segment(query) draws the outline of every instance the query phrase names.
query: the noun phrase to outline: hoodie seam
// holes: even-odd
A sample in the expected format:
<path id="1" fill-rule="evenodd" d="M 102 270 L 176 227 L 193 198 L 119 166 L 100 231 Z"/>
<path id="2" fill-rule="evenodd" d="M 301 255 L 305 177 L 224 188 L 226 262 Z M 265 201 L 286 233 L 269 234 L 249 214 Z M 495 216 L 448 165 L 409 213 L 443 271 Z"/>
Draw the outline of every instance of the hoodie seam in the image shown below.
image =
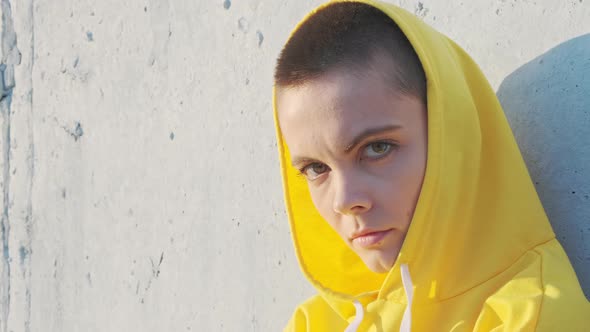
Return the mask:
<path id="1" fill-rule="evenodd" d="M 461 292 L 450 297 L 433 302 L 438 304 L 455 298 L 463 295 L 475 289 L 489 281 L 497 277 L 509 269 L 525 255 L 531 251 L 538 255 L 539 255 L 535 249 L 540 246 L 544 245 L 554 240 L 556 238 L 552 237 L 551 239 L 544 241 L 534 245 L 526 250 L 514 260 L 505 268 L 488 278 L 481 282 Z M 541 283 L 542 281 L 542 270 L 541 272 Z M 544 292 L 544 284 L 542 284 L 543 290 Z M 542 263 L 542 257 L 541 259 L 541 265 Z"/>
<path id="2" fill-rule="evenodd" d="M 541 287 L 543 292 L 543 296 L 542 296 L 538 311 L 537 312 L 537 317 L 535 323 L 534 331 L 537 331 L 542 310 L 545 299 L 545 293 L 546 295 L 545 289 L 546 289 L 544 280 L 543 279 L 543 258 L 542 254 L 541 254 L 535 250 L 534 250 L 537 255 L 539 255 L 540 259 L 541 259 L 540 266 L 540 277 Z"/>

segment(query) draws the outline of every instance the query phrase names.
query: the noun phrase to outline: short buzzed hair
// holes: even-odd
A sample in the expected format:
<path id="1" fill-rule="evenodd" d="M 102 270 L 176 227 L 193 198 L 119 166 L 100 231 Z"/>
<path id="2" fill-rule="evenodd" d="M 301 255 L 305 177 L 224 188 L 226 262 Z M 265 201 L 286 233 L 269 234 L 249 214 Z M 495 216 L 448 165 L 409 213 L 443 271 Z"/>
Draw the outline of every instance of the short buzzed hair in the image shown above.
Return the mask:
<path id="1" fill-rule="evenodd" d="M 377 56 L 383 55 L 393 60 L 393 67 L 389 73 L 385 73 L 387 80 L 396 91 L 419 98 L 426 106 L 426 80 L 423 68 L 418 57 L 409 41 L 394 21 L 379 9 L 360 2 L 341 2 L 328 5 L 314 13 L 295 31 L 282 50 L 277 61 L 274 78 L 276 87 L 297 87 L 323 75 L 332 70 L 339 69 L 362 72 L 370 67 Z"/>

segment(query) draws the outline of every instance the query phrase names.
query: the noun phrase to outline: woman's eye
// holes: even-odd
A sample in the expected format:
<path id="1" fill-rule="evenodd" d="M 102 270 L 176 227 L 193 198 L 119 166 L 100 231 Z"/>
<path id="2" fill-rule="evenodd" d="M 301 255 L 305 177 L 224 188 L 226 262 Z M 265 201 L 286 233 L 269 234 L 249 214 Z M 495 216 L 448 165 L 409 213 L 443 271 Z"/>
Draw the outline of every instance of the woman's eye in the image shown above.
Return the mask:
<path id="1" fill-rule="evenodd" d="M 308 179 L 309 180 L 313 180 L 320 176 L 322 174 L 328 171 L 328 167 L 324 164 L 320 163 L 313 163 L 304 167 L 301 171 L 301 173 L 305 175 Z"/>
<path id="2" fill-rule="evenodd" d="M 377 159 L 384 156 L 385 155 L 392 149 L 392 145 L 391 143 L 383 142 L 376 142 L 370 144 L 366 146 L 363 152 L 363 159 L 366 158 L 373 159 Z"/>

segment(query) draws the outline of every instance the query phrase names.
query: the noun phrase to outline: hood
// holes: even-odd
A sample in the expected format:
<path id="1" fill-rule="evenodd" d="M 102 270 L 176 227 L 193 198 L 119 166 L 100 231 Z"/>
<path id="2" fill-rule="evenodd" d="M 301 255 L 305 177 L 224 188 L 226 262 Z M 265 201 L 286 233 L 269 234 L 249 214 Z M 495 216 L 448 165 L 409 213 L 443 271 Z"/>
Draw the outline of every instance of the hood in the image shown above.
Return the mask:
<path id="1" fill-rule="evenodd" d="M 494 92 L 476 64 L 458 45 L 411 14 L 393 5 L 375 1 L 358 1 L 375 7 L 385 13 L 399 26 L 413 46 L 423 66 L 427 80 L 428 138 L 427 165 L 423 185 L 410 227 L 396 262 L 389 273 L 380 274 L 370 271 L 320 215 L 312 203 L 305 178 L 297 175 L 298 170 L 291 166 L 289 152 L 277 123 L 276 102 L 273 103 L 285 199 L 293 241 L 300 266 L 306 277 L 335 309 L 343 315 L 355 313 L 350 301 L 354 299 L 366 302 L 376 298 L 384 298 L 401 303 L 405 302 L 400 270 L 401 265 L 407 265 L 411 272 L 414 289 L 414 304 L 449 299 L 470 290 L 504 271 L 530 249 L 555 238 L 503 111 Z M 331 2 L 317 8 L 314 12 L 329 6 Z"/>

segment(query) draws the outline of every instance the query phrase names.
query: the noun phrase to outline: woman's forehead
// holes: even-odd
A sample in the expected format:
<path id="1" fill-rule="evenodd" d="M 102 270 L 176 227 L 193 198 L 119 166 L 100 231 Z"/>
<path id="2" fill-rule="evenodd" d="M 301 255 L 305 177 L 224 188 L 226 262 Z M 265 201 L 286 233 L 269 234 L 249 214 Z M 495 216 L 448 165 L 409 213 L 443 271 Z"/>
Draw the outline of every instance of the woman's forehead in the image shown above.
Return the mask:
<path id="1" fill-rule="evenodd" d="M 307 83 L 300 87 L 284 90 L 278 94 L 278 115 L 280 127 L 287 144 L 294 155 L 302 154 L 307 157 L 308 151 L 324 148 L 334 151 L 344 151 L 360 137 L 384 131 L 383 128 L 411 130 L 422 130 L 426 115 L 421 102 L 418 98 L 400 94 L 395 94 L 377 77 L 348 75 L 345 74 Z"/>
<path id="2" fill-rule="evenodd" d="M 356 124 L 374 121 L 378 124 L 390 119 L 398 118 L 402 122 L 411 115 L 404 111 L 414 102 L 422 103 L 417 98 L 392 91 L 381 75 L 369 72 L 363 75 L 349 73 L 344 71 L 337 71 L 318 78 L 296 87 L 279 89 L 277 93 L 277 104 L 279 120 L 281 127 L 295 123 L 304 128 L 313 121 L 320 121 L 327 124 L 331 122 L 338 123 L 342 126 L 351 126 Z"/>

